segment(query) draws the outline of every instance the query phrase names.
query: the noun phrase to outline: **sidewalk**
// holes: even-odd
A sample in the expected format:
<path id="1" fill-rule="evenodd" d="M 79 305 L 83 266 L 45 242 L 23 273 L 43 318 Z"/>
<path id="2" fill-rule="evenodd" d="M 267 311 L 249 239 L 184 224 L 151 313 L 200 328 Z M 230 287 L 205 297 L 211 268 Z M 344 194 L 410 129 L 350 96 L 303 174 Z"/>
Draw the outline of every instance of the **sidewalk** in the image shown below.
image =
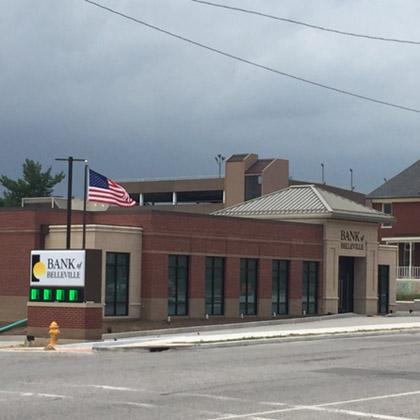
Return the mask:
<path id="1" fill-rule="evenodd" d="M 351 314 L 345 314 L 315 317 L 265 321 L 224 325 L 200 326 L 172 329 L 111 334 L 104 334 L 102 342 L 85 342 L 57 345 L 56 351 L 66 352 L 105 351 L 125 351 L 132 350 L 159 351 L 176 348 L 190 348 L 254 344 L 258 342 L 291 340 L 348 334 L 371 334 L 402 331 L 415 332 L 420 332 L 420 314 L 414 313 L 412 314 L 399 314 L 387 316 L 367 316 Z M 24 337 L 18 336 L 0 336 L 0 347 L 20 346 L 13 349 L 24 351 L 39 351 L 44 349 L 40 347 L 23 347 Z"/>
<path id="2" fill-rule="evenodd" d="M 175 330 L 171 329 L 103 335 L 104 342 L 91 343 L 92 351 L 117 351 L 136 350 L 157 351 L 172 348 L 222 346 L 254 343 L 258 341 L 294 339 L 308 337 L 343 334 L 392 332 L 405 330 L 407 331 L 420 332 L 420 315 L 375 317 L 351 314 L 336 315 L 317 317 L 267 321 L 226 325 L 189 327 Z M 75 345 L 57 346 L 62 349 Z"/>

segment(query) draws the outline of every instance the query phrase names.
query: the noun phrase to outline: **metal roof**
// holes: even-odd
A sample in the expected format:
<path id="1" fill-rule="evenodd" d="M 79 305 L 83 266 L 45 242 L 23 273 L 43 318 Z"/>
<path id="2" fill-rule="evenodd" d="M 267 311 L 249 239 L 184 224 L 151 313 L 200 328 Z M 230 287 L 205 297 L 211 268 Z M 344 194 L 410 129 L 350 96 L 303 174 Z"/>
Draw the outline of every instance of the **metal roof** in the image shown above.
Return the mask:
<path id="1" fill-rule="evenodd" d="M 333 218 L 384 223 L 389 223 L 395 220 L 393 217 L 325 190 L 315 185 L 297 185 L 248 201 L 230 207 L 213 213 L 215 215 L 222 216 L 245 217 L 256 217 L 289 219 L 302 218 Z"/>

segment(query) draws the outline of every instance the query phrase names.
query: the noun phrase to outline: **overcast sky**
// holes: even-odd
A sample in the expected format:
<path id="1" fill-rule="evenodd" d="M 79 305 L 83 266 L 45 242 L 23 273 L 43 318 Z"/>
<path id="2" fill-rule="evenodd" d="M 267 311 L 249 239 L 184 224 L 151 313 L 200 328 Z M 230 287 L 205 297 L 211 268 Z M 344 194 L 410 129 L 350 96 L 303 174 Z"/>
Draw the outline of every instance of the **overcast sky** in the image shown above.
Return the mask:
<path id="1" fill-rule="evenodd" d="M 281 158 L 290 160 L 290 175 L 296 180 L 321 181 L 321 163 L 325 164 L 325 180 L 330 184 L 349 188 L 351 167 L 356 191 L 369 192 L 420 158 L 420 114 L 362 100 L 298 81 L 206 50 L 99 8 L 82 0 L 0 0 L 0 136 L 1 140 L 0 173 L 13 178 L 20 178 L 25 157 L 41 162 L 44 168 L 52 166 L 54 172 L 67 169 L 65 162 L 55 162 L 55 157 L 87 158 L 91 168 L 115 180 L 218 175 L 218 166 L 214 158 L 219 153 L 227 157 L 235 153 L 257 153 L 260 158 Z M 293 76 L 390 103 L 420 110 L 420 45 L 380 41 L 342 35 L 235 11 L 213 7 L 188 0 L 96 0 L 101 4 L 142 21 L 205 45 Z M 420 2 L 416 0 L 358 0 L 214 0 L 219 3 L 338 30 L 374 36 L 420 41 Z M 81 197 L 83 165 L 74 164 L 74 193 Z M 57 194 L 66 195 L 66 180 L 56 190 Z"/>

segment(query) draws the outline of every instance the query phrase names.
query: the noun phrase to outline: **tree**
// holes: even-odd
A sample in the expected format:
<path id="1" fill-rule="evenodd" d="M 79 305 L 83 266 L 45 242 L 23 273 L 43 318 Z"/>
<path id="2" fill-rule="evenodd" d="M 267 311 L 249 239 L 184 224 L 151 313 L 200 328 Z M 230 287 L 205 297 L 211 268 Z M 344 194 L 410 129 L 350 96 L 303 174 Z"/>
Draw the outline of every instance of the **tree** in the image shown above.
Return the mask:
<path id="1" fill-rule="evenodd" d="M 3 193 L 3 199 L 0 198 L 0 207 L 21 207 L 21 199 L 25 197 L 48 197 L 52 195 L 54 186 L 63 180 L 65 176 L 64 172 L 61 172 L 55 175 L 51 175 L 51 167 L 44 172 L 42 172 L 42 165 L 38 162 L 28 159 L 26 159 L 23 165 L 23 179 L 19 179 L 15 181 L 4 175 L 0 176 L 0 182 L 6 190 Z"/>

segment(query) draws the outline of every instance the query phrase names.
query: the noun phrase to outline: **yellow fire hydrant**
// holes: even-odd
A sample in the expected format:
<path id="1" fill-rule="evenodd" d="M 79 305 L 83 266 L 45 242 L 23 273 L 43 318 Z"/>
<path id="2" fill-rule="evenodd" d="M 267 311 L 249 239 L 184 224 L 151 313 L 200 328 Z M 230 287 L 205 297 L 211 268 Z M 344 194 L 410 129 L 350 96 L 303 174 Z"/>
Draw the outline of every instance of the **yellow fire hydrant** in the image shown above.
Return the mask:
<path id="1" fill-rule="evenodd" d="M 57 323 L 54 321 L 52 321 L 49 327 L 49 329 L 48 333 L 50 336 L 50 340 L 49 342 L 45 348 L 45 350 L 55 350 L 54 346 L 58 344 L 57 339 L 57 337 L 60 333 L 59 327 Z"/>

